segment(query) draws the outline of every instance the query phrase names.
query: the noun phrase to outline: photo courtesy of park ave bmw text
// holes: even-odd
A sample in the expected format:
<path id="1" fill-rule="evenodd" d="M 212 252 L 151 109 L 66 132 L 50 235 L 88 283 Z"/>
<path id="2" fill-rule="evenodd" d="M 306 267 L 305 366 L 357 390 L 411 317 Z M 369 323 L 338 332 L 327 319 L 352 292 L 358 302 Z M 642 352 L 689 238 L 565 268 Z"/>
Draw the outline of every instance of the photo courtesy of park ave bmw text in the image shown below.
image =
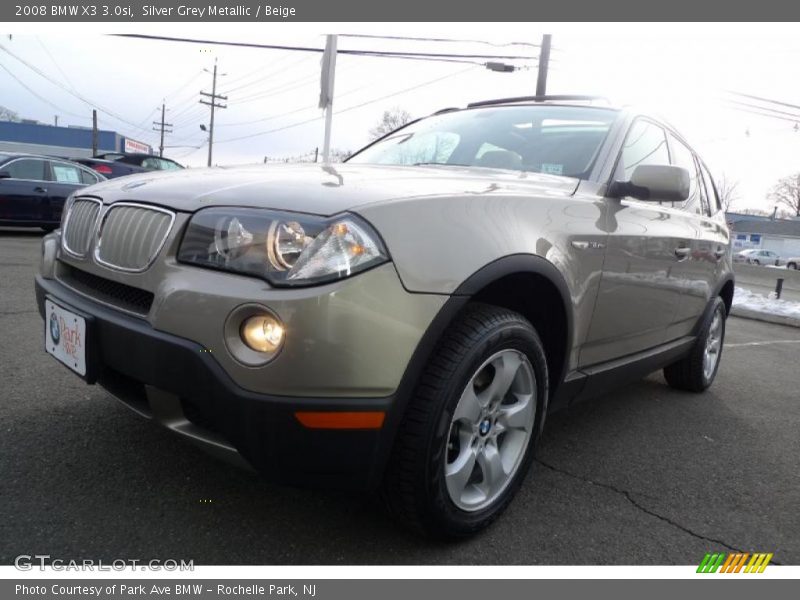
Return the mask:
<path id="1" fill-rule="evenodd" d="M 787 70 L 800 59 L 796 8 L 771 0 L 753 6 L 604 2 L 464 4 L 446 0 L 385 5 L 364 0 L 216 1 L 27 1 L 0 6 L 0 574 L 0 597 L 57 598 L 202 597 L 393 598 L 570 593 L 676 597 L 699 585 L 723 586 L 725 595 L 754 595 L 754 586 L 785 587 L 800 575 L 800 87 Z"/>

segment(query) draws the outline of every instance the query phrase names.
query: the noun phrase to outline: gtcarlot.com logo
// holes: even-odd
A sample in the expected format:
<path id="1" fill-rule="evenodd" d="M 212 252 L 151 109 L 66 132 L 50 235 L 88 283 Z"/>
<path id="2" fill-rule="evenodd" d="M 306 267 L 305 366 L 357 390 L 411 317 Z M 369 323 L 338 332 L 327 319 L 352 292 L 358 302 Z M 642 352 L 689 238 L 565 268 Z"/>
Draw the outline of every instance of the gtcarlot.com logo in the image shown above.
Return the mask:
<path id="1" fill-rule="evenodd" d="M 42 571 L 49 569 L 56 571 L 123 571 L 127 570 L 136 571 L 194 571 L 194 565 L 193 560 L 175 559 L 152 559 L 148 560 L 130 559 L 116 559 L 109 561 L 90 559 L 65 559 L 53 558 L 49 555 L 20 555 L 15 558 L 14 565 L 17 570 L 26 571 L 37 569 Z"/>
<path id="2" fill-rule="evenodd" d="M 706 553 L 696 571 L 698 573 L 763 573 L 769 563 L 772 559 L 774 553 L 738 553 Z"/>

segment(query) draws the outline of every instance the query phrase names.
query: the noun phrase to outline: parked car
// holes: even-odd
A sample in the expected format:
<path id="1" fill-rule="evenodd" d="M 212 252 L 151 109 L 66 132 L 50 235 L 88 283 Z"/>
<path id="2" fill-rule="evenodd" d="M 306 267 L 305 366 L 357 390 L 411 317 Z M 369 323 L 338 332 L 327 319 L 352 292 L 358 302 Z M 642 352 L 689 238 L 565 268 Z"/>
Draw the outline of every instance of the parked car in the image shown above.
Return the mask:
<path id="1" fill-rule="evenodd" d="M 737 253 L 734 258 L 735 262 L 741 262 L 754 265 L 776 265 L 778 266 L 785 263 L 778 254 L 770 250 L 756 249 L 749 249 Z"/>
<path id="2" fill-rule="evenodd" d="M 150 171 L 172 170 L 183 169 L 182 165 L 170 159 L 147 154 L 131 153 L 104 153 L 91 158 L 79 158 L 74 160 L 93 169 L 109 179 L 118 177 Z"/>
<path id="3" fill-rule="evenodd" d="M 267 477 L 285 483 L 381 491 L 392 513 L 418 530 L 445 537 L 467 536 L 490 524 L 511 501 L 529 470 L 547 414 L 661 368 L 670 387 L 700 393 L 712 384 L 718 370 L 734 287 L 729 233 L 714 185 L 704 164 L 672 127 L 646 112 L 588 105 L 576 99 L 539 97 L 485 102 L 419 119 L 381 138 L 339 165 L 258 166 L 142 176 L 99 184 L 72 198 L 61 230 L 44 239 L 41 272 L 36 276 L 37 304 L 45 322 L 46 351 L 89 383 L 97 383 L 142 414 L 216 452 L 243 458 Z"/>
<path id="4" fill-rule="evenodd" d="M 39 227 L 50 232 L 59 225 L 65 201 L 70 194 L 83 187 L 104 180 L 104 177 L 74 162 L 43 156 L 23 154 L 0 153 L 0 225 L 10 226 Z"/>
<path id="5" fill-rule="evenodd" d="M 796 270 L 800 269 L 800 257 L 791 257 L 786 260 L 786 265 L 788 269 L 792 269 Z"/>

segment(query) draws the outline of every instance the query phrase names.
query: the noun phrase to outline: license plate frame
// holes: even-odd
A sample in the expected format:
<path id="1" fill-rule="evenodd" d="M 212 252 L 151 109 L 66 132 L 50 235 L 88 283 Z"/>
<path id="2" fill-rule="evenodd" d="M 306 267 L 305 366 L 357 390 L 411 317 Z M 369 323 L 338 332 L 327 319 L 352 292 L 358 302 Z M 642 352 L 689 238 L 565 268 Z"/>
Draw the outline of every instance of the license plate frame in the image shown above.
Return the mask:
<path id="1" fill-rule="evenodd" d="M 45 351 L 72 372 L 88 382 L 92 381 L 91 340 L 92 318 L 48 296 L 45 299 L 44 338 Z"/>

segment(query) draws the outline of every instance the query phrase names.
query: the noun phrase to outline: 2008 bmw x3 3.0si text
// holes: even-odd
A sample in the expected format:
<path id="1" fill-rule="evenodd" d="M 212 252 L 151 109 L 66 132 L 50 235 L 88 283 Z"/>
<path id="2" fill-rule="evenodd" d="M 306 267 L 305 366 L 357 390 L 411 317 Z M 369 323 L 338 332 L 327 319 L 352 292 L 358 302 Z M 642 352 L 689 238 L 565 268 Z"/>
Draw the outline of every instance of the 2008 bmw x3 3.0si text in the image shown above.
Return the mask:
<path id="1" fill-rule="evenodd" d="M 508 505 L 527 473 L 548 412 L 661 368 L 670 386 L 693 392 L 705 391 L 717 374 L 733 291 L 729 234 L 709 170 L 678 134 L 662 120 L 632 110 L 601 106 L 576 98 L 530 98 L 484 102 L 415 121 L 371 144 L 340 165 L 298 165 L 186 170 L 121 178 L 84 189 L 69 200 L 60 229 L 45 238 L 36 289 L 47 351 L 89 383 L 98 383 L 130 407 L 214 451 L 243 459 L 273 481 L 380 491 L 394 514 L 423 531 L 440 536 L 464 536 L 484 528 Z"/>

